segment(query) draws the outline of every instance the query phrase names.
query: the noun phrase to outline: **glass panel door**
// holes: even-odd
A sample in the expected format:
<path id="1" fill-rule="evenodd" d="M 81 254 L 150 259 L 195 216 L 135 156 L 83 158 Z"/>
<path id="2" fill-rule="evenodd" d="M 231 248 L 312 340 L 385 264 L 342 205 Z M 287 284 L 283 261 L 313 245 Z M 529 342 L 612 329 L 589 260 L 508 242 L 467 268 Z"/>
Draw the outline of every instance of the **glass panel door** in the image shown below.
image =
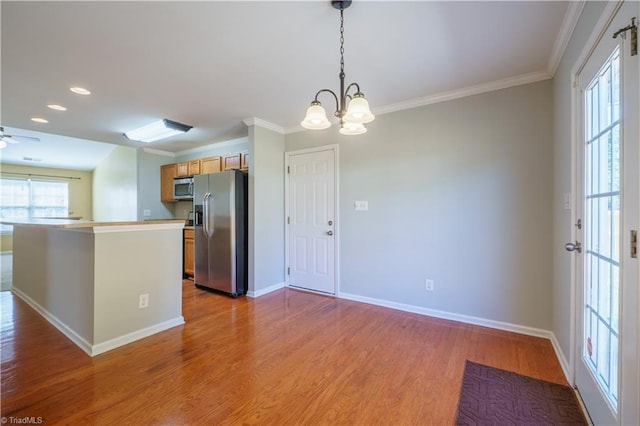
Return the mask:
<path id="1" fill-rule="evenodd" d="M 619 48 L 615 49 L 589 85 L 585 93 L 586 127 L 586 139 L 584 143 L 586 157 L 585 168 L 585 213 L 584 250 L 585 254 L 584 335 L 584 358 L 612 409 L 616 412 L 618 403 L 619 339 L 620 227 L 620 145 Z"/>

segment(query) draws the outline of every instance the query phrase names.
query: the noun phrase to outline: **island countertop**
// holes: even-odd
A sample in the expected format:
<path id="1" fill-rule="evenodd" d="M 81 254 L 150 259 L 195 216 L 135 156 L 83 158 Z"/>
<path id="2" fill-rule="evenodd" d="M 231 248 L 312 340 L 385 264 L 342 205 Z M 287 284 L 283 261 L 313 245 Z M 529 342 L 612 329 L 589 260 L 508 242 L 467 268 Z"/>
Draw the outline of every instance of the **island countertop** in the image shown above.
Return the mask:
<path id="1" fill-rule="evenodd" d="M 83 220 L 57 219 L 44 219 L 30 218 L 26 219 L 14 218 L 0 219 L 0 223 L 7 225 L 34 227 L 59 228 L 86 228 L 109 227 L 127 227 L 131 226 L 135 227 L 139 226 L 149 229 L 154 226 L 161 225 L 173 225 L 182 228 L 185 224 L 184 220 L 171 219 L 163 220 L 139 221 L 124 221 L 102 222 Z"/>

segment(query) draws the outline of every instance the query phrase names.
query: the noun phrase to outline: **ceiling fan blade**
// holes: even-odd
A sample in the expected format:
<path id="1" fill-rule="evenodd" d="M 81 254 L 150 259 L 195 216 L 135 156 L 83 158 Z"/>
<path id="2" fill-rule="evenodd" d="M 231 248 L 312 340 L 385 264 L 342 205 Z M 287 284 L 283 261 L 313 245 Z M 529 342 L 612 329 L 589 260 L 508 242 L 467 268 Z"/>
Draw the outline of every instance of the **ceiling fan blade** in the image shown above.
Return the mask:
<path id="1" fill-rule="evenodd" d="M 40 139 L 35 137 L 22 136 L 14 135 L 9 135 L 5 134 L 2 138 L 5 142 L 11 143 L 28 142 L 40 142 Z"/>
<path id="2" fill-rule="evenodd" d="M 4 142 L 12 144 L 16 144 L 20 142 L 12 138 L 5 135 L 5 136 L 0 137 L 0 140 Z"/>

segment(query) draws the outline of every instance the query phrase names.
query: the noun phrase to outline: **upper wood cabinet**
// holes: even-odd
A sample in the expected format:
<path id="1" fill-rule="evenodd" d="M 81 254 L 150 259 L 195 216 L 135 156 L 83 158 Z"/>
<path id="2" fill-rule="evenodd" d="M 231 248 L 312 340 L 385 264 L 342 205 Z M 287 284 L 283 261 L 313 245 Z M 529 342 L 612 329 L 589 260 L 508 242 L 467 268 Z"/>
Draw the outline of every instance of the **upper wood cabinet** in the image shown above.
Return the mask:
<path id="1" fill-rule="evenodd" d="M 235 153 L 231 154 L 223 155 L 222 158 L 221 170 L 240 169 L 241 165 L 241 157 L 240 153 Z"/>
<path id="2" fill-rule="evenodd" d="M 221 171 L 221 157 L 217 156 L 215 157 L 207 157 L 201 159 L 201 174 L 207 174 Z"/>
<path id="3" fill-rule="evenodd" d="M 220 156 L 215 156 L 171 164 L 161 166 L 161 202 L 174 202 L 178 201 L 173 196 L 173 179 L 179 177 L 213 173 L 233 169 L 248 170 L 249 166 L 248 161 L 248 151 L 243 151 Z"/>
<path id="4" fill-rule="evenodd" d="M 188 166 L 188 175 L 196 175 L 201 174 L 201 160 L 199 159 L 195 160 L 189 161 Z"/>
<path id="5" fill-rule="evenodd" d="M 180 177 L 181 176 L 189 176 L 189 163 L 187 162 L 180 162 L 176 164 L 177 168 L 177 172 L 176 176 Z"/>
<path id="6" fill-rule="evenodd" d="M 248 156 L 249 156 L 248 152 L 245 151 L 240 153 L 240 169 L 243 170 L 248 170 L 249 166 L 248 161 Z"/>
<path id="7" fill-rule="evenodd" d="M 161 202 L 175 202 L 173 194 L 173 181 L 177 174 L 177 164 L 168 164 L 161 166 Z"/>

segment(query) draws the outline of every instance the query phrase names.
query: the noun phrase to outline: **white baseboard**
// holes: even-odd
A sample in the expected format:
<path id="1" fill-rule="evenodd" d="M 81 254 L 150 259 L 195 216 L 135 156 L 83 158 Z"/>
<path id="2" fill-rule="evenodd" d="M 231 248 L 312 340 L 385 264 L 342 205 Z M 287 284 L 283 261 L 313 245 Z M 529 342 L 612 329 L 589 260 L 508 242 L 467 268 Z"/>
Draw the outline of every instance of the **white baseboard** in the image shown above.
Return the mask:
<path id="1" fill-rule="evenodd" d="M 385 300 L 366 297 L 342 292 L 339 297 L 346 299 L 376 305 L 418 314 L 476 325 L 507 331 L 543 338 L 551 339 L 552 334 L 550 331 L 531 327 L 480 318 L 431 309 L 417 306 L 404 304 Z"/>
<path id="2" fill-rule="evenodd" d="M 267 294 L 277 290 L 285 287 L 285 282 L 280 282 L 263 289 L 256 291 L 248 291 L 246 295 L 247 297 L 256 298 Z"/>
<path id="3" fill-rule="evenodd" d="M 173 319 L 142 329 L 127 334 L 92 346 L 90 355 L 93 356 L 97 355 L 127 344 L 166 330 L 170 328 L 184 324 L 184 317 L 180 316 Z"/>
<path id="4" fill-rule="evenodd" d="M 90 356 L 94 356 L 157 333 L 176 326 L 184 324 L 184 319 L 182 316 L 121 336 L 111 340 L 94 345 L 91 344 L 81 336 L 40 305 L 30 297 L 20 290 L 14 287 L 11 291 L 37 312 L 51 324 L 73 342 L 78 347 Z"/>
<path id="5" fill-rule="evenodd" d="M 559 361 L 568 383 L 573 385 L 573 375 L 571 374 L 572 368 L 560 346 L 560 345 L 554 333 L 551 333 L 551 342 L 557 357 Z"/>
<path id="6" fill-rule="evenodd" d="M 90 343 L 77 333 L 40 305 L 34 300 L 26 294 L 17 288 L 13 287 L 10 291 L 18 297 L 37 312 L 51 324 L 73 342 L 77 346 L 90 356 L 92 355 L 92 347 Z"/>

